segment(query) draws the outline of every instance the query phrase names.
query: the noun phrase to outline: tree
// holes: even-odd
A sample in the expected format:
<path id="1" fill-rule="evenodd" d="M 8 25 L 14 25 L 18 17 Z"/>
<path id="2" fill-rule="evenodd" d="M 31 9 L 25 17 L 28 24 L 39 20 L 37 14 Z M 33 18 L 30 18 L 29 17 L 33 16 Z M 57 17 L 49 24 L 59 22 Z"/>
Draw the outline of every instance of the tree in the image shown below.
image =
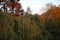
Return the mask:
<path id="1" fill-rule="evenodd" d="M 14 9 L 16 7 L 15 4 L 18 4 L 16 2 L 19 2 L 20 0 L 0 0 L 0 4 L 3 5 L 4 12 L 7 12 L 8 11 L 8 8 L 10 8 L 10 10 L 12 12 L 14 11 Z M 19 5 L 21 5 L 19 4 Z M 7 8 L 7 7 L 9 7 Z M 20 9 L 19 7 L 18 7 Z M 18 5 L 17 5 L 18 6 Z M 16 8 L 17 9 L 17 8 Z M 20 10 L 19 10 L 20 11 Z"/>
<path id="2" fill-rule="evenodd" d="M 30 9 L 30 7 L 27 7 L 27 11 L 26 11 L 28 15 L 29 13 L 29 16 L 32 12 Z"/>

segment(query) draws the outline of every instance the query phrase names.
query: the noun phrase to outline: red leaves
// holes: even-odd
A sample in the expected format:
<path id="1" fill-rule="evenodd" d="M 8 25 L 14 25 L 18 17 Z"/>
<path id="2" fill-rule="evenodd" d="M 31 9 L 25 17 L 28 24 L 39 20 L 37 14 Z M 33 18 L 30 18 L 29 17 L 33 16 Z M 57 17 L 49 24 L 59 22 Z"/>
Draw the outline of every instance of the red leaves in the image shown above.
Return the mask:
<path id="1" fill-rule="evenodd" d="M 19 13 L 21 8 L 21 4 L 16 2 L 15 4 L 16 12 L 17 13 Z"/>

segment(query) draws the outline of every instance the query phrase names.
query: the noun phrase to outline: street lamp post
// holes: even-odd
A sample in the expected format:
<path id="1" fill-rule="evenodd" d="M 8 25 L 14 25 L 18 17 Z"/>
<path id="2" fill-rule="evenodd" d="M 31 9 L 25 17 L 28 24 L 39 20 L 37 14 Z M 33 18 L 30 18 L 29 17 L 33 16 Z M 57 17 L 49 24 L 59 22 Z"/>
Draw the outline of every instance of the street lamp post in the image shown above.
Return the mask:
<path id="1" fill-rule="evenodd" d="M 24 10 L 22 10 L 24 9 L 20 10 L 22 17 L 21 16 L 22 22 L 22 40 L 24 40 Z"/>

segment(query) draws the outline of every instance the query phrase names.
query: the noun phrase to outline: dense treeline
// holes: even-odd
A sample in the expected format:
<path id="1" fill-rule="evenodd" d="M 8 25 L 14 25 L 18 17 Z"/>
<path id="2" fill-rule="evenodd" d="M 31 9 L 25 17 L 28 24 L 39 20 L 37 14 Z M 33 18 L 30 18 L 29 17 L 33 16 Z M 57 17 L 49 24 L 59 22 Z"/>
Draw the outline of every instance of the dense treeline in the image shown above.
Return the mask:
<path id="1" fill-rule="evenodd" d="M 26 11 L 26 14 L 24 16 L 24 21 L 23 19 L 24 23 L 24 26 L 23 24 L 24 28 L 24 32 L 23 33 L 22 27 L 22 16 L 18 17 L 18 18 L 13 14 L 5 13 L 0 11 L 0 40 L 23 40 L 23 35 L 24 33 L 24 40 L 60 40 L 60 6 L 51 5 L 47 5 L 50 7 L 47 7 L 47 11 L 45 12 L 41 15 L 34 15 L 28 14 Z M 16 18 L 17 18 L 17 19 L 16 20 Z"/>

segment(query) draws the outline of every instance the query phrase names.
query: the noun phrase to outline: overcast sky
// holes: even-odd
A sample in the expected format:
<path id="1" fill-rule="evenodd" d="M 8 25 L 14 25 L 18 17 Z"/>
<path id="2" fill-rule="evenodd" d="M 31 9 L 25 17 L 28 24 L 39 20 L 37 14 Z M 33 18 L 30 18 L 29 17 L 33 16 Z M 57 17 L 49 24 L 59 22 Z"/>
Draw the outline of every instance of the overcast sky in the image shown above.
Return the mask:
<path id="1" fill-rule="evenodd" d="M 33 13 L 39 13 L 40 9 L 48 3 L 52 3 L 57 5 L 60 4 L 60 0 L 21 0 L 21 3 L 24 10 L 26 11 L 26 9 L 28 6 L 32 9 L 30 10 L 33 10 Z"/>

